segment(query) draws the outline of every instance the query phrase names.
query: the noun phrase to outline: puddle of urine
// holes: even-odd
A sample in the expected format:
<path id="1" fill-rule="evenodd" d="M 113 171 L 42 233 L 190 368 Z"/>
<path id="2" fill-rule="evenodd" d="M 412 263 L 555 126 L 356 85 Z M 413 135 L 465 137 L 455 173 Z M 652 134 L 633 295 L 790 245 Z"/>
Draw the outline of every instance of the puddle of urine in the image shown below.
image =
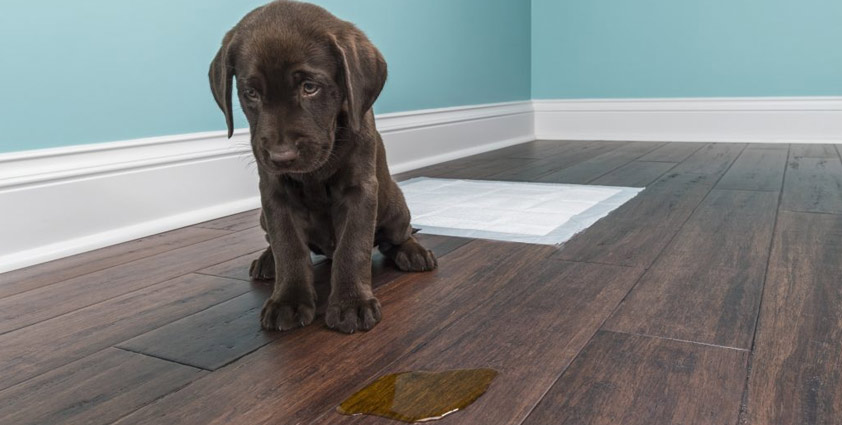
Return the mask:
<path id="1" fill-rule="evenodd" d="M 364 414 L 380 416 L 406 422 L 421 422 L 437 420 L 447 415 L 463 409 L 482 396 L 498 373 L 491 369 L 466 369 L 439 372 L 413 371 L 387 375 L 379 378 L 344 401 L 337 409 L 341 414 L 352 415 Z"/>

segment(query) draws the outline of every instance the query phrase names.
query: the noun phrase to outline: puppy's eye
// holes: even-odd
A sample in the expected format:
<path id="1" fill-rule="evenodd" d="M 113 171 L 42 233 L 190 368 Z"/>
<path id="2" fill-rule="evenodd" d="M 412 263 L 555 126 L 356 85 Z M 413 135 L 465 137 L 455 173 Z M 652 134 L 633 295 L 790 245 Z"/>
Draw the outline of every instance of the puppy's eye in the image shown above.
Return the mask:
<path id="1" fill-rule="evenodd" d="M 306 96 L 310 96 L 314 95 L 319 92 L 320 88 L 317 84 L 314 83 L 309 81 L 305 81 L 301 86 L 303 94 Z"/>
<path id="2" fill-rule="evenodd" d="M 251 88 L 246 88 L 244 92 L 244 96 L 249 99 L 252 100 L 256 100 L 259 96 L 258 92 L 255 89 Z"/>

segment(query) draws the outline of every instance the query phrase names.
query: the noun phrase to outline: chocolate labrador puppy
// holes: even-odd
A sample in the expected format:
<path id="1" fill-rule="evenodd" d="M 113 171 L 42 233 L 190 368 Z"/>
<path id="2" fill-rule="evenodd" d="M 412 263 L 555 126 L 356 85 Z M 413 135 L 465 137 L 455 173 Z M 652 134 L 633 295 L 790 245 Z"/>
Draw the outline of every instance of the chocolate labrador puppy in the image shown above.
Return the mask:
<path id="1" fill-rule="evenodd" d="M 239 100 L 249 124 L 253 154 L 256 159 L 262 205 L 261 223 L 270 246 L 251 266 L 251 278 L 275 278 L 274 290 L 261 311 L 261 324 L 265 329 L 286 330 L 309 324 L 314 319 L 316 302 L 310 251 L 332 257 L 331 288 L 325 320 L 328 327 L 347 333 L 370 329 L 381 320 L 381 309 L 371 287 L 371 253 L 374 245 L 403 271 L 427 271 L 437 267 L 435 256 L 413 238 L 409 212 L 401 191 L 389 174 L 383 141 L 376 129 L 372 107 L 386 81 L 387 67 L 382 55 L 359 29 L 315 5 L 282 0 L 267 4 L 249 13 L 224 37 L 221 48 L 211 63 L 209 75 L 212 92 L 226 119 L 229 137 L 233 134 L 232 103 L 232 82 L 235 78 Z"/>

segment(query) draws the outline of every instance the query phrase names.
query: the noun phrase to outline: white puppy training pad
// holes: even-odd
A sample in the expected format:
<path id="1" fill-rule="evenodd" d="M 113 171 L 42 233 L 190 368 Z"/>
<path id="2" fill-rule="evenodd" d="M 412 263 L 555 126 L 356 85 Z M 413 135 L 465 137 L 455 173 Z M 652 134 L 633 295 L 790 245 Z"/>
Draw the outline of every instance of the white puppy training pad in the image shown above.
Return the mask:
<path id="1" fill-rule="evenodd" d="M 421 233 L 553 245 L 562 243 L 591 225 L 638 194 L 643 188 L 558 184 L 426 178 L 421 177 L 402 182 L 401 187 L 412 215 L 412 226 L 421 229 Z"/>

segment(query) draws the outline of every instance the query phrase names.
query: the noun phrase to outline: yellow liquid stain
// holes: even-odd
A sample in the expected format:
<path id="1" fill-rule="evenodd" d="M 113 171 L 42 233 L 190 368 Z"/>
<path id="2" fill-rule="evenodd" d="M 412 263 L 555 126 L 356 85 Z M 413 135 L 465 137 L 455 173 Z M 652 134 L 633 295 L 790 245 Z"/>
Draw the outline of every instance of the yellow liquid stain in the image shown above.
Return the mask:
<path id="1" fill-rule="evenodd" d="M 369 414 L 407 422 L 422 422 L 440 419 L 447 415 L 463 409 L 482 396 L 498 373 L 491 369 L 466 369 L 437 372 L 415 371 L 387 375 L 379 378 L 344 401 L 337 409 L 340 413 L 348 415 Z"/>

